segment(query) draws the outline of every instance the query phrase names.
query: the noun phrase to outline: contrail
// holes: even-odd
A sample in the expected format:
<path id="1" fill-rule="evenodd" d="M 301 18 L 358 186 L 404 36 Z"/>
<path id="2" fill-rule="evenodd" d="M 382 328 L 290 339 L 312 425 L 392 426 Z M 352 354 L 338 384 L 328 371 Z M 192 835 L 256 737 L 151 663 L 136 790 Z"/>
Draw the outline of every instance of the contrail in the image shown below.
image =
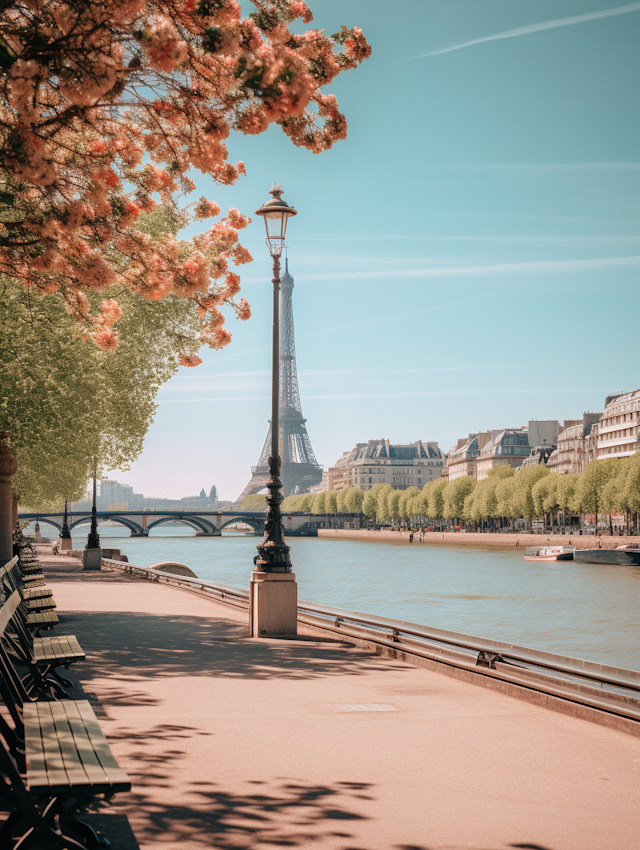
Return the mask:
<path id="1" fill-rule="evenodd" d="M 628 13 L 640 10 L 640 2 L 635 2 L 630 4 L 609 9 L 534 24 L 485 37 L 476 39 L 449 47 L 432 50 L 426 53 L 404 60 L 405 62 L 437 55 L 443 54 L 486 42 L 520 36 L 555 28 L 573 25 L 594 20 Z"/>

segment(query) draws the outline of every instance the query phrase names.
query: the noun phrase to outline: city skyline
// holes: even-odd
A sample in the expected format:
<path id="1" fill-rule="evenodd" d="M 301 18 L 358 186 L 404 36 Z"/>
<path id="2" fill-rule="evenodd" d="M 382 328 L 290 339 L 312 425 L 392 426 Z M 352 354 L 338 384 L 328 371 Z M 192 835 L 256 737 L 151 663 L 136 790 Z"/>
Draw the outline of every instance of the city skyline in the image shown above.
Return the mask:
<path id="1" fill-rule="evenodd" d="M 360 24 L 373 46 L 373 55 L 360 72 L 332 85 L 349 122 L 349 137 L 319 158 L 291 146 L 276 127 L 260 139 L 230 138 L 230 159 L 244 159 L 249 175 L 233 188 L 215 186 L 196 175 L 197 193 L 250 214 L 264 201 L 274 178 L 284 185 L 285 198 L 300 211 L 289 231 L 289 263 L 296 282 L 294 309 L 300 389 L 309 434 L 320 463 L 327 467 L 355 442 L 383 437 L 402 443 L 421 438 L 436 440 L 445 452 L 463 433 L 525 424 L 529 419 L 572 419 L 602 408 L 605 395 L 640 386 L 633 345 L 640 262 L 640 163 L 637 156 L 640 119 L 634 108 L 640 11 L 597 2 L 497 2 L 488 7 L 456 1 L 445 6 L 406 2 L 402 14 L 416 26 L 387 25 L 369 4 L 326 2 L 316 12 L 315 27 Z M 113 474 L 141 491 L 175 496 L 199 491 L 199 479 L 215 480 L 224 499 L 236 498 L 263 443 L 269 415 L 270 359 L 270 269 L 259 221 L 254 219 L 242 238 L 256 261 L 243 269 L 243 293 L 254 309 L 249 323 L 228 322 L 235 339 L 223 352 L 202 351 L 203 366 L 181 372 L 160 390 L 158 414 L 132 471 Z M 546 23 L 580 17 L 577 21 L 550 26 Z"/>

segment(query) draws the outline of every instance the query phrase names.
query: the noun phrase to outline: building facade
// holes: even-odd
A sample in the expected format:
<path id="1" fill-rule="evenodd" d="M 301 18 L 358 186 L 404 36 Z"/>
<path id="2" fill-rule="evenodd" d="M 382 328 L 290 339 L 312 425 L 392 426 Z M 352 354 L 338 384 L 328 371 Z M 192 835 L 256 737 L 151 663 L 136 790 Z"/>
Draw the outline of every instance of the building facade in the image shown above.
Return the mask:
<path id="1" fill-rule="evenodd" d="M 468 438 L 461 438 L 455 446 L 451 448 L 447 456 L 448 480 L 454 480 L 460 477 L 469 477 L 476 478 L 476 465 L 482 449 L 492 438 L 493 432 L 489 431 L 481 433 L 469 434 Z"/>
<path id="2" fill-rule="evenodd" d="M 590 461 L 595 459 L 597 451 L 597 442 L 598 424 L 602 413 L 585 412 L 581 420 L 565 420 L 562 430 L 558 437 L 557 446 L 549 458 L 547 465 L 551 472 L 562 474 L 575 473 L 582 473 Z"/>
<path id="3" fill-rule="evenodd" d="M 597 448 L 597 459 L 629 456 L 640 450 L 640 389 L 632 392 L 613 396 L 608 396 L 605 401 L 605 409 L 599 422 Z"/>
<path id="4" fill-rule="evenodd" d="M 417 441 L 411 444 L 399 445 L 391 444 L 389 440 L 382 439 L 359 443 L 351 450 L 343 454 L 339 459 L 325 474 L 323 485 L 326 490 L 339 490 L 345 487 L 356 487 L 363 490 L 370 490 L 375 484 L 390 484 L 392 488 L 403 490 L 411 486 L 422 488 L 426 483 L 441 476 L 441 471 L 445 464 L 444 455 L 436 442 Z"/>
<path id="5" fill-rule="evenodd" d="M 525 458 L 530 455 L 531 448 L 529 444 L 527 427 L 511 428 L 493 431 L 492 439 L 487 442 L 481 451 L 476 463 L 476 479 L 479 481 L 487 478 L 491 469 L 501 466 L 519 467 Z"/>
<path id="6" fill-rule="evenodd" d="M 537 464 L 546 461 L 556 445 L 560 428 L 558 420 L 530 420 L 527 427 L 502 429 L 471 434 L 466 438 L 460 439 L 455 447 L 450 450 L 447 460 L 450 481 L 463 476 L 468 476 L 481 480 L 487 477 L 491 469 L 498 466 L 509 466 L 517 468 L 523 465 Z"/>

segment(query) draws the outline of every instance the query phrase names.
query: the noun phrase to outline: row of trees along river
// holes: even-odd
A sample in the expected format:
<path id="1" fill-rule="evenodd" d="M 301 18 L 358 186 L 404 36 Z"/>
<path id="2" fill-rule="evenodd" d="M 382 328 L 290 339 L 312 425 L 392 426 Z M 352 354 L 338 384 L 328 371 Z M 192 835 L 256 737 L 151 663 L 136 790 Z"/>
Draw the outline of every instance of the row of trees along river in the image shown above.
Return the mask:
<path id="1" fill-rule="evenodd" d="M 468 521 L 477 525 L 486 521 L 496 527 L 505 521 L 522 519 L 529 523 L 535 518 L 544 518 L 551 524 L 563 524 L 566 517 L 575 513 L 608 514 L 610 526 L 612 513 L 626 515 L 627 527 L 638 527 L 638 514 L 640 510 L 640 453 L 621 459 L 604 459 L 592 462 L 582 474 L 553 474 L 543 465 L 526 467 L 516 472 L 510 467 L 495 467 L 481 482 L 465 475 L 451 481 L 440 478 L 427 483 L 421 490 L 416 487 L 396 491 L 388 484 L 376 484 L 368 491 L 348 487 L 341 490 L 291 496 L 282 503 L 282 511 L 307 511 L 316 515 L 330 515 L 344 513 L 362 513 L 380 523 L 391 521 L 408 522 Z M 245 502 L 245 509 L 252 507 Z"/>

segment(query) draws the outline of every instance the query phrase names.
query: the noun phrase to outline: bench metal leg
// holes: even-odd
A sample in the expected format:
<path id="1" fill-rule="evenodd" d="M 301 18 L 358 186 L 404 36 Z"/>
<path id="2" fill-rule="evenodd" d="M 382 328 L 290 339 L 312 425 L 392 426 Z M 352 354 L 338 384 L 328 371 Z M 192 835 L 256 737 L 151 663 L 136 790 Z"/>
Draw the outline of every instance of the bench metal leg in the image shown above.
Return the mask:
<path id="1" fill-rule="evenodd" d="M 109 846 L 110 842 L 90 826 L 86 823 L 76 818 L 69 820 L 69 826 L 83 838 L 88 848 L 99 848 Z"/>
<path id="2" fill-rule="evenodd" d="M 51 668 L 51 672 L 56 679 L 63 685 L 68 688 L 73 687 L 73 682 L 66 678 L 62 676 L 59 672 L 57 667 Z"/>

